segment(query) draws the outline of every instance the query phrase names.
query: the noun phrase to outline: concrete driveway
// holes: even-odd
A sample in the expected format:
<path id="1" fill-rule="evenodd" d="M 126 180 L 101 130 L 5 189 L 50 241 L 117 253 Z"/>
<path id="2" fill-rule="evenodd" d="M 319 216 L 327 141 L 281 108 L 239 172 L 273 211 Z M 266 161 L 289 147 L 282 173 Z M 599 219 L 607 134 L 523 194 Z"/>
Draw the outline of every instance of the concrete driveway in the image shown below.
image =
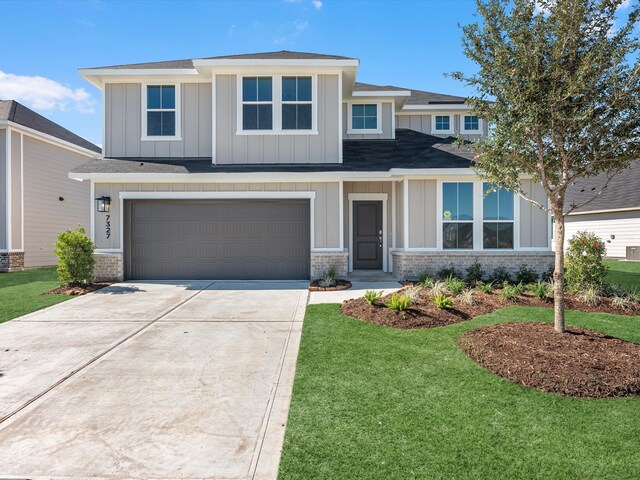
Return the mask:
<path id="1" fill-rule="evenodd" d="M 0 325 L 0 478 L 87 478 L 202 479 L 276 478 L 284 434 L 307 295 L 306 282 L 187 282 L 122 283 Z"/>

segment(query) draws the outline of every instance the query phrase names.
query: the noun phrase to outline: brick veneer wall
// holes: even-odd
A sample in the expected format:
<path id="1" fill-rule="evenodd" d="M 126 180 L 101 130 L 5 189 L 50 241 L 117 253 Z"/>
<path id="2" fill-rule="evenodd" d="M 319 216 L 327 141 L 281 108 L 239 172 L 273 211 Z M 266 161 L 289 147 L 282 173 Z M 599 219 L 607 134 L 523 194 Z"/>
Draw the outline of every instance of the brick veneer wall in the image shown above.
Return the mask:
<path id="1" fill-rule="evenodd" d="M 2 252 L 0 255 L 0 272 L 10 272 L 22 270 L 24 269 L 24 252 Z"/>
<path id="2" fill-rule="evenodd" d="M 394 271 L 397 278 L 411 280 L 416 279 L 420 273 L 425 271 L 433 277 L 441 268 L 453 266 L 462 273 L 466 275 L 466 269 L 477 259 L 487 275 L 491 274 L 496 267 L 503 266 L 513 275 L 523 264 L 532 269 L 539 275 L 547 271 L 554 263 L 554 253 L 550 251 L 541 251 L 473 252 L 451 251 L 444 252 L 439 251 L 435 252 L 392 252 Z"/>
<path id="3" fill-rule="evenodd" d="M 94 253 L 95 264 L 94 271 L 94 275 L 97 281 L 122 281 L 124 278 L 123 263 L 123 255 L 120 253 Z"/>
<path id="4" fill-rule="evenodd" d="M 320 277 L 332 267 L 336 267 L 339 276 L 343 276 L 347 275 L 348 269 L 348 252 L 311 252 L 311 278 L 315 279 Z"/>

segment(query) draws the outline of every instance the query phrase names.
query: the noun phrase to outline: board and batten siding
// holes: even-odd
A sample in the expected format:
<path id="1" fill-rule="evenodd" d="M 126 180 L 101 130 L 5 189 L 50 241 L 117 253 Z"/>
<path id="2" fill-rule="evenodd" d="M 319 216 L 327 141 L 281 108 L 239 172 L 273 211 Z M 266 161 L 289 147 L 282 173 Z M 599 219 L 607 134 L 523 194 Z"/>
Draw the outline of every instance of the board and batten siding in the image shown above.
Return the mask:
<path id="1" fill-rule="evenodd" d="M 216 164 L 279 163 L 338 163 L 341 148 L 337 121 L 339 113 L 338 107 L 339 75 L 317 75 L 317 120 L 318 134 L 307 135 L 303 134 L 289 135 L 285 134 L 245 135 L 237 135 L 237 102 L 241 101 L 237 91 L 237 75 L 215 75 L 216 105 Z"/>
<path id="2" fill-rule="evenodd" d="M 7 218 L 6 214 L 7 202 L 7 197 L 8 193 L 5 187 L 6 183 L 6 129 L 0 129 L 0 250 L 7 249 L 6 241 L 7 229 Z"/>
<path id="3" fill-rule="evenodd" d="M 593 232 L 605 242 L 607 257 L 626 258 L 626 246 L 640 246 L 640 208 L 634 211 L 610 212 L 575 215 L 568 215 L 565 219 L 565 247 L 566 249 L 568 240 L 580 231 L 586 231 Z M 616 238 L 611 238 L 612 234 Z"/>
<path id="4" fill-rule="evenodd" d="M 394 107 L 392 103 L 381 103 L 381 134 L 348 134 L 349 127 L 349 112 L 350 104 L 346 103 L 343 103 L 342 113 L 343 117 L 343 139 L 392 139 L 395 135 L 392 124 L 394 112 Z M 355 101 L 353 103 L 357 104 L 359 102 Z"/>
<path id="5" fill-rule="evenodd" d="M 142 83 L 107 83 L 105 87 L 105 134 L 104 157 L 212 157 L 212 91 L 210 83 L 181 83 L 180 100 L 181 128 L 178 135 L 182 140 L 142 140 Z"/>
<path id="6" fill-rule="evenodd" d="M 25 267 L 56 265 L 56 259 L 53 250 L 58 233 L 69 228 L 74 229 L 82 225 L 89 233 L 90 210 L 95 204 L 90 197 L 90 184 L 69 179 L 68 172 L 74 167 L 87 161 L 88 157 L 24 135 L 23 141 L 24 163 L 24 201 Z"/>
<path id="7" fill-rule="evenodd" d="M 402 114 L 396 115 L 396 128 L 408 129 L 427 134 L 444 138 L 450 136 L 456 136 L 458 133 L 450 134 L 436 134 L 432 133 L 432 114 L 423 114 L 417 113 L 415 114 Z M 486 122 L 482 122 L 482 134 L 463 134 L 462 136 L 465 140 L 472 141 L 476 140 L 482 136 L 488 136 L 488 126 Z M 462 115 L 450 113 L 453 118 L 454 132 L 460 132 L 461 128 Z M 447 112 L 438 112 L 433 115 L 446 114 L 450 114 Z"/>
<path id="8" fill-rule="evenodd" d="M 94 188 L 96 197 L 103 195 L 112 197 L 111 210 L 108 214 L 95 212 L 95 242 L 98 249 L 120 249 L 120 192 L 302 192 L 312 191 L 316 194 L 314 204 L 314 248 L 339 248 L 340 244 L 339 211 L 339 182 L 326 182 L 266 183 L 197 183 L 95 183 Z M 107 239 L 107 221 L 110 229 L 110 235 Z"/>
<path id="9" fill-rule="evenodd" d="M 550 238 L 548 214 L 530 202 L 520 198 L 520 246 L 524 248 L 548 248 L 549 236 Z M 542 205 L 547 206 L 547 198 L 543 188 L 541 185 L 531 180 L 525 180 L 521 182 L 523 192 L 531 198 Z"/>

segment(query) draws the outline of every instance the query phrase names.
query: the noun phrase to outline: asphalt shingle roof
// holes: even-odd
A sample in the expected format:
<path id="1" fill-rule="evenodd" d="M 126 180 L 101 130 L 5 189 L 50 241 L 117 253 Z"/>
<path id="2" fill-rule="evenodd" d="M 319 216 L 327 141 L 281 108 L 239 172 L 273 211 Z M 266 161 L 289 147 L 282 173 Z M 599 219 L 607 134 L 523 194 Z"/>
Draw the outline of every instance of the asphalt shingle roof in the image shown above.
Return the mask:
<path id="1" fill-rule="evenodd" d="M 455 146 L 453 137 L 444 139 L 405 129 L 397 129 L 395 140 L 344 140 L 343 145 L 343 164 L 254 164 L 212 165 L 211 158 L 128 158 L 92 160 L 73 169 L 72 173 L 170 173 L 174 174 L 197 173 L 240 173 L 263 172 L 308 172 L 363 171 L 387 172 L 393 168 L 421 169 L 426 168 L 467 168 L 472 165 L 473 154 L 468 148 Z"/>
<path id="2" fill-rule="evenodd" d="M 616 175 L 607 186 L 603 193 L 586 205 L 573 211 L 580 212 L 636 208 L 640 209 L 640 159 L 631 165 L 628 169 Z M 567 210 L 572 204 L 580 205 L 594 196 L 606 182 L 606 176 L 602 174 L 594 177 L 577 180 L 567 191 L 566 200 Z"/>
<path id="3" fill-rule="evenodd" d="M 33 111 L 21 104 L 13 100 L 0 100 L 0 120 L 5 120 L 13 122 L 59 139 L 79 146 L 97 153 L 101 153 L 101 149 L 97 146 L 72 132 L 46 118 Z"/>
<path id="4" fill-rule="evenodd" d="M 383 86 L 376 85 L 359 82 L 355 82 L 354 87 L 354 91 L 410 91 L 411 93 L 407 100 L 406 105 L 418 105 L 441 104 L 465 104 L 466 98 L 464 97 L 456 96 L 399 87 L 387 85 Z"/>

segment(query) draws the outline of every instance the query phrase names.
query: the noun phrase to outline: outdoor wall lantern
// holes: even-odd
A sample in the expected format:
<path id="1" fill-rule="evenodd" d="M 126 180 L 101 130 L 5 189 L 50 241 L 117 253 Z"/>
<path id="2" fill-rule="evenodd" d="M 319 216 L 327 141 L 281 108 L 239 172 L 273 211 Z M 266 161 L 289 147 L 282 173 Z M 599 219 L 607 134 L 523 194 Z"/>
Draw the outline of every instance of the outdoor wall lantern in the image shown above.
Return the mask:
<path id="1" fill-rule="evenodd" d="M 97 211 L 102 213 L 105 212 L 109 212 L 110 208 L 111 198 L 106 196 L 103 196 L 96 198 L 96 203 Z"/>

